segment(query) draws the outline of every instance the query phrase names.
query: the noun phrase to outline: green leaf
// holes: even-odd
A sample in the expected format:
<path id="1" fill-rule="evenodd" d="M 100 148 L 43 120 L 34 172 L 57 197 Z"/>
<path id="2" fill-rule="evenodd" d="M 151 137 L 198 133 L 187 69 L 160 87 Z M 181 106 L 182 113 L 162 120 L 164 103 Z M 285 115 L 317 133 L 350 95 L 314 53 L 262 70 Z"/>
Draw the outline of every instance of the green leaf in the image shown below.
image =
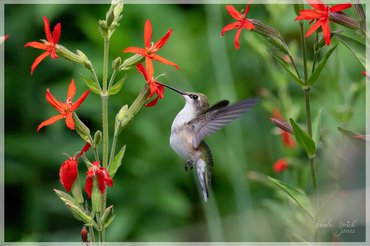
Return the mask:
<path id="1" fill-rule="evenodd" d="M 314 71 L 311 75 L 307 82 L 310 86 L 311 85 L 316 82 L 320 75 L 328 59 L 331 55 L 337 46 L 336 44 L 335 46 L 328 51 L 321 60 L 317 66 Z"/>
<path id="2" fill-rule="evenodd" d="M 124 76 L 116 83 L 108 90 L 108 94 L 110 95 L 114 95 L 118 93 L 121 89 L 123 85 L 126 80 L 127 76 L 127 74 Z"/>
<path id="3" fill-rule="evenodd" d="M 313 210 L 311 202 L 305 193 L 301 190 L 293 187 L 277 179 L 268 176 L 268 179 L 274 184 L 281 189 L 291 198 L 313 219 L 314 218 L 313 214 Z"/>
<path id="4" fill-rule="evenodd" d="M 310 159 L 315 157 L 316 150 L 316 146 L 314 141 L 311 136 L 302 129 L 294 120 L 295 119 L 290 119 L 290 121 L 294 131 L 294 135 L 299 145 L 304 149 Z"/>
<path id="5" fill-rule="evenodd" d="M 283 67 L 293 79 L 295 82 L 302 86 L 304 85 L 304 82 L 296 76 L 296 75 L 289 66 L 290 65 L 279 56 L 276 54 L 272 53 L 273 56 Z"/>
<path id="6" fill-rule="evenodd" d="M 126 145 L 124 145 L 119 152 L 114 158 L 112 162 L 109 167 L 109 172 L 108 170 L 109 175 L 113 178 L 118 169 L 121 165 L 122 163 L 122 159 L 124 155 L 126 147 Z"/>
<path id="7" fill-rule="evenodd" d="M 364 68 L 366 68 L 366 46 L 362 43 L 355 40 L 346 36 L 342 35 L 338 33 L 335 33 L 334 37 L 338 40 L 350 50 L 350 51 L 357 59 Z"/>
<path id="8" fill-rule="evenodd" d="M 321 108 L 318 113 L 316 117 L 313 122 L 312 129 L 313 127 L 313 139 L 316 144 L 317 147 L 319 140 L 320 136 L 321 120 L 322 112 L 322 108 Z"/>
<path id="9" fill-rule="evenodd" d="M 100 95 L 101 92 L 97 84 L 92 80 L 86 77 L 82 76 L 82 78 L 91 91 L 99 95 Z"/>

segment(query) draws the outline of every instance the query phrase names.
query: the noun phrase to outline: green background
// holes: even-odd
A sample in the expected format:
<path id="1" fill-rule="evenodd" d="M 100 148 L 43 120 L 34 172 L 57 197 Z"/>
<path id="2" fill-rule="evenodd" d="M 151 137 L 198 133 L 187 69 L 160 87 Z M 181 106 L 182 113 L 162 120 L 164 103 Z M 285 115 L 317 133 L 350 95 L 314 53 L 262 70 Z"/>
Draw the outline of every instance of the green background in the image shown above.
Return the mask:
<path id="1" fill-rule="evenodd" d="M 221 39 L 221 28 L 233 21 L 225 9 L 225 5 L 128 5 L 124 7 L 123 20 L 111 39 L 110 58 L 129 58 L 121 52 L 128 46 L 143 47 L 143 29 L 146 18 L 152 21 L 154 43 L 172 27 L 173 35 L 158 54 L 180 65 L 180 70 L 155 62 L 155 75 L 167 73 L 158 80 L 184 90 L 200 92 L 207 95 L 211 105 L 224 98 L 233 102 L 250 97 L 260 97 L 260 103 L 247 114 L 207 139 L 214 156 L 214 167 L 211 199 L 205 205 L 198 190 L 193 174 L 184 172 L 184 161 L 173 152 L 169 145 L 170 128 L 173 119 L 183 106 L 184 100 L 178 95 L 166 89 L 164 98 L 153 108 L 143 108 L 119 137 L 118 148 L 127 143 L 123 164 L 115 176 L 113 188 L 108 188 L 108 204 L 113 204 L 116 218 L 107 231 L 107 241 L 281 241 L 294 240 L 288 230 L 307 236 L 310 225 L 298 207 L 265 179 L 268 174 L 295 186 L 297 170 L 301 170 L 303 187 L 311 195 L 311 183 L 308 163 L 301 148 L 286 149 L 270 120 L 274 108 L 280 109 L 286 119 L 291 117 L 304 124 L 305 120 L 303 92 L 270 56 L 271 46 L 256 33 L 243 30 L 240 40 L 240 50 L 236 50 L 233 43 L 235 31 L 230 31 Z M 66 159 L 64 153 L 71 155 L 80 150 L 84 144 L 77 134 L 66 127 L 63 120 L 36 132 L 37 124 L 58 113 L 45 101 L 45 91 L 48 87 L 57 99 L 64 101 L 71 78 L 75 79 L 77 89 L 76 100 L 87 88 L 80 75 L 90 75 L 81 65 L 71 63 L 61 58 L 55 60 L 47 57 L 30 77 L 31 64 L 41 51 L 23 47 L 25 43 L 45 38 L 42 16 L 48 16 L 52 27 L 59 22 L 63 25 L 59 43 L 73 51 L 80 49 L 91 59 L 101 79 L 103 47 L 98 27 L 98 19 L 104 19 L 109 5 L 9 5 L 5 5 L 5 32 L 11 36 L 5 44 L 5 241 L 79 241 L 82 224 L 75 219 L 53 192 L 54 188 L 63 190 L 58 174 L 61 163 Z M 364 144 L 350 141 L 336 130 L 339 125 L 361 133 L 365 132 L 365 78 L 361 75 L 362 67 L 343 45 L 339 45 L 312 91 L 312 111 L 314 117 L 319 108 L 323 108 L 322 140 L 320 144 L 317 164 L 320 195 L 326 197 L 338 188 L 339 192 L 358 191 L 364 199 L 365 168 Z M 299 39 L 299 24 L 294 21 L 295 13 L 291 5 L 252 5 L 248 17 L 257 19 L 280 30 L 301 67 Z M 121 92 L 109 99 L 110 133 L 113 133 L 114 117 L 120 107 L 133 101 L 145 82 L 136 69 L 132 69 Z M 93 133 L 101 127 L 101 108 L 99 95 L 91 93 L 77 112 Z M 343 234 L 338 240 L 364 241 L 364 228 L 360 222 L 364 215 L 364 202 L 360 198 L 355 235 Z M 290 166 L 284 173 L 273 173 L 273 165 L 279 158 L 287 158 Z M 85 165 L 79 164 L 80 184 L 84 187 Z M 335 27 L 353 36 L 352 30 L 330 24 Z M 330 210 L 335 210 L 339 205 L 329 199 Z M 329 217 L 340 224 L 341 218 Z M 246 6 L 234 5 L 239 10 Z M 313 37 L 307 39 L 310 47 Z"/>

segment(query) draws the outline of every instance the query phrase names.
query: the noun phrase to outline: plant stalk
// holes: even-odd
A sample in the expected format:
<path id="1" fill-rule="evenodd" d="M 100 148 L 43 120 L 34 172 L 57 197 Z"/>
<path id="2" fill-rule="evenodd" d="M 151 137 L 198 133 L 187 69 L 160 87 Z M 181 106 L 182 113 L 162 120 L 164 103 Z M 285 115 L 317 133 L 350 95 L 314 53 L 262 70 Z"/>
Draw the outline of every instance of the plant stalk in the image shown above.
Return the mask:
<path id="1" fill-rule="evenodd" d="M 306 116 L 307 130 L 309 135 L 312 136 L 312 122 L 311 113 L 310 96 L 309 91 L 310 93 L 310 87 L 308 84 L 307 58 L 307 50 L 305 37 L 304 32 L 303 22 L 299 21 L 300 27 L 300 32 L 302 49 L 303 53 L 304 75 L 304 94 L 305 102 Z M 317 241 L 317 238 L 318 230 L 316 227 L 316 223 L 319 219 L 318 218 L 319 207 L 317 191 L 316 171 L 315 168 L 315 157 L 311 158 L 309 158 L 309 162 L 310 166 L 312 183 L 314 197 L 315 209 L 315 241 Z M 315 50 L 316 52 L 316 47 Z"/>

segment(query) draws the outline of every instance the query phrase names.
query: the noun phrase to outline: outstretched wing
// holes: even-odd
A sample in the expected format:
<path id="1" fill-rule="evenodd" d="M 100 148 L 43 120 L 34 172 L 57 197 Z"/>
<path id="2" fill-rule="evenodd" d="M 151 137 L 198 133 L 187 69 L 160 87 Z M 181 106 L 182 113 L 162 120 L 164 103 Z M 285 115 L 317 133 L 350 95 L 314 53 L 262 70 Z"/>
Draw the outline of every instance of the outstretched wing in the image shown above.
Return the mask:
<path id="1" fill-rule="evenodd" d="M 233 120 L 239 117 L 246 112 L 258 102 L 258 98 L 254 98 L 250 99 L 247 99 L 236 103 L 229 106 L 222 104 L 224 106 L 218 107 L 212 107 L 205 113 L 203 117 L 196 118 L 188 123 L 193 126 L 194 131 L 195 135 L 192 142 L 193 147 L 197 148 L 203 139 L 207 136 L 215 132 L 220 129 Z"/>

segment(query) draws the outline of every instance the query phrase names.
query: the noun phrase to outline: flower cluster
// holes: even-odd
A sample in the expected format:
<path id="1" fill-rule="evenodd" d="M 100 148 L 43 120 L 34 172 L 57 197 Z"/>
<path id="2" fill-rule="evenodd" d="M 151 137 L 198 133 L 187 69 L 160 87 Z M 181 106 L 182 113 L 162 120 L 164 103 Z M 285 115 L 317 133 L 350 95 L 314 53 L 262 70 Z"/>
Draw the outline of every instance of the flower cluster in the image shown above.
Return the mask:
<path id="1" fill-rule="evenodd" d="M 164 64 L 173 66 L 177 69 L 179 69 L 178 65 L 156 54 L 167 42 L 172 33 L 172 29 L 169 29 L 166 35 L 164 35 L 161 39 L 154 43 L 152 41 L 152 26 L 150 20 L 147 20 L 144 27 L 144 44 L 145 48 L 135 47 L 128 47 L 122 52 L 127 53 L 135 53 L 144 57 L 145 57 L 145 69 L 143 65 L 139 64 L 138 67 L 139 72 L 143 75 L 150 89 L 148 99 L 152 97 L 156 93 L 157 97 L 146 105 L 144 105 L 148 107 L 155 106 L 159 98 L 163 98 L 164 88 L 163 86 L 157 83 L 153 76 L 154 72 L 154 68 L 152 60 L 158 61 Z"/>

